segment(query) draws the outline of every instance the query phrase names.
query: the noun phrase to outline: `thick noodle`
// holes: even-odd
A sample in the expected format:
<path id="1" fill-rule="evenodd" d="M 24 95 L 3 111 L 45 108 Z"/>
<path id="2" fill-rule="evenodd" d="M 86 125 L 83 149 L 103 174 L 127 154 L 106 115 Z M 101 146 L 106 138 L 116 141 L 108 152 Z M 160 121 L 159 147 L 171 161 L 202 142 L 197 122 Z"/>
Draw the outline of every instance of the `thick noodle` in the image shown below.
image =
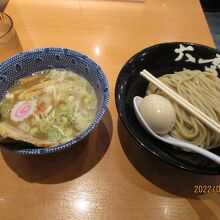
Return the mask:
<path id="1" fill-rule="evenodd" d="M 198 70 L 182 70 L 184 71 L 176 72 L 173 74 L 166 74 L 159 78 L 160 80 L 180 95 L 202 111 L 210 117 L 216 121 L 220 123 L 220 79 L 214 74 L 210 72 L 202 72 Z M 174 128 L 171 130 L 170 135 L 178 139 L 190 142 L 204 148 L 209 149 L 216 147 L 220 145 L 220 134 L 214 131 L 210 128 L 203 124 L 201 121 L 177 104 L 163 93 L 162 91 L 152 84 L 150 83 L 147 89 L 147 94 L 158 94 L 163 96 L 170 100 L 174 107 L 176 112 L 177 119 Z"/>

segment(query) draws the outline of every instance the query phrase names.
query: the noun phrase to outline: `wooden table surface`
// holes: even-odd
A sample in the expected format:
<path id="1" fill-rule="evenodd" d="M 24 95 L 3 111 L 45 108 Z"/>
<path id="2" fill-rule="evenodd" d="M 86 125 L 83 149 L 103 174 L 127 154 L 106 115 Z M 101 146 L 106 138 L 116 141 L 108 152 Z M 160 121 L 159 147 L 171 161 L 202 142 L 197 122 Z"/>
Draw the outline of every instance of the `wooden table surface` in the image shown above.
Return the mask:
<path id="1" fill-rule="evenodd" d="M 194 185 L 220 185 L 220 176 L 208 176 L 192 174 L 170 166 L 160 161 L 138 145 L 130 136 L 121 123 L 117 114 L 114 97 L 114 88 L 117 76 L 124 63 L 134 54 L 140 50 L 154 44 L 171 41 L 189 41 L 214 46 L 199 0 L 146 0 L 142 3 L 110 1 L 38 0 L 10 0 L 5 12 L 12 17 L 24 50 L 32 48 L 53 46 L 74 49 L 90 57 L 101 66 L 109 81 L 111 97 L 108 110 L 99 126 L 83 141 L 77 144 L 70 150 L 60 153 L 38 157 L 20 156 L 2 149 L 0 156 L 0 219 L 43 219 L 175 219 L 184 219 L 188 220 L 201 219 L 220 219 L 220 193 L 194 194 Z"/>

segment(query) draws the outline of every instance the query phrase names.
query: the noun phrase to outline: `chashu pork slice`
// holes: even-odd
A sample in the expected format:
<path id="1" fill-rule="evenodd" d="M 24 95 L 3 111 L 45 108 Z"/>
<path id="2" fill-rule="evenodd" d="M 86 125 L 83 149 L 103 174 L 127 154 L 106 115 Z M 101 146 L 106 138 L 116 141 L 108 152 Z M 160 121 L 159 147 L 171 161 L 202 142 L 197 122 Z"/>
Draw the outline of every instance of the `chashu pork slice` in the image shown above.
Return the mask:
<path id="1" fill-rule="evenodd" d="M 53 141 L 47 140 L 43 140 L 35 138 L 30 135 L 26 134 L 22 131 L 21 130 L 14 127 L 8 123 L 6 122 L 1 122 L 0 125 L 0 136 L 4 137 L 2 138 L 7 138 L 7 137 L 11 138 L 15 140 L 23 141 L 29 143 L 30 143 L 39 147 L 48 147 L 57 145 L 58 143 Z"/>

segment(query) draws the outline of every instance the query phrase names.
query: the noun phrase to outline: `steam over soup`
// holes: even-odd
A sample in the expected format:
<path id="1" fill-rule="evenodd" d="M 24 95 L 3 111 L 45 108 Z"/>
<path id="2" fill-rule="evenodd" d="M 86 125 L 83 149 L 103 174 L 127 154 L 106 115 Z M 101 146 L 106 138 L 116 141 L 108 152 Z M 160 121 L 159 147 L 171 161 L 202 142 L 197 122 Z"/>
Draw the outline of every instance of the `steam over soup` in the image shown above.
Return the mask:
<path id="1" fill-rule="evenodd" d="M 98 102 L 96 94 L 93 88 L 87 80 L 77 74 L 70 71 L 53 69 L 51 70 L 40 72 L 26 78 L 20 79 L 19 83 L 10 88 L 10 89 L 0 103 L 0 110 L 1 120 L 0 125 L 5 123 L 10 127 L 14 129 L 18 129 L 27 136 L 40 141 L 34 145 L 43 146 L 54 146 L 52 145 L 63 143 L 75 137 L 90 126 L 90 125 L 94 120 L 96 115 Z M 8 132 L 4 132 L 8 134 L 1 134 L 2 136 L 17 139 Z M 41 144 L 41 140 L 48 140 L 46 144 Z M 28 141 L 24 137 L 24 141 Z M 22 138 L 17 138 L 19 141 Z"/>

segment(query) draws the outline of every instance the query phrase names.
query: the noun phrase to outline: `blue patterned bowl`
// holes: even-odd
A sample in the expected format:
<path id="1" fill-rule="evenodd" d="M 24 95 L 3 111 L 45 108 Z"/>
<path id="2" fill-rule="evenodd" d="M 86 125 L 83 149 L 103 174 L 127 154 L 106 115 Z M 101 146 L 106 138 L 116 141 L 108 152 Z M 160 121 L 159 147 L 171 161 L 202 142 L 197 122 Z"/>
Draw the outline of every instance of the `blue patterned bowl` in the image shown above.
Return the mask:
<path id="1" fill-rule="evenodd" d="M 95 120 L 88 128 L 76 137 L 67 142 L 63 144 L 52 147 L 45 148 L 41 148 L 22 142 L 5 143 L 1 144 L 1 147 L 22 154 L 29 154 L 34 155 L 51 153 L 60 151 L 66 149 L 70 148 L 72 145 L 81 140 L 91 132 L 101 120 L 107 108 L 108 103 L 109 99 L 109 92 L 108 83 L 106 78 L 100 67 L 93 61 L 86 56 L 81 54 L 78 52 L 67 49 L 61 48 L 41 48 L 27 51 L 16 55 L 8 59 L 0 64 L 0 99 L 1 101 L 9 88 L 14 84 L 21 78 L 28 76 L 35 72 L 55 68 L 59 68 L 71 70 L 87 79 L 91 84 L 96 92 L 98 99 L 98 108 Z"/>

